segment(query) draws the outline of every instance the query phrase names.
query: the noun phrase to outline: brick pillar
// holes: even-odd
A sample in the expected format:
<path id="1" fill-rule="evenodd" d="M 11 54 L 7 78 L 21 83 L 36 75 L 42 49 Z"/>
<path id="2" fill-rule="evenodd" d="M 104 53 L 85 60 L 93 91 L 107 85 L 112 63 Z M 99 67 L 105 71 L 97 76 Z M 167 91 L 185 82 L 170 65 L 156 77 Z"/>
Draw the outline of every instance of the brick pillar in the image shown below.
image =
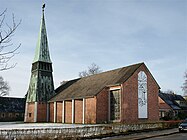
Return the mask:
<path id="1" fill-rule="evenodd" d="M 81 115 L 83 115 L 82 119 L 82 123 L 85 124 L 85 98 L 83 98 L 83 114 Z"/>
<path id="2" fill-rule="evenodd" d="M 123 91 L 124 93 L 123 84 L 121 84 L 121 91 L 120 89 L 121 93 L 120 92 L 121 96 L 121 105 L 120 110 L 121 108 L 120 113 L 120 122 L 121 122 L 125 121 L 123 120 L 124 116 L 123 118 L 124 113 L 122 112 L 124 112 L 123 108 L 123 104 L 124 100 L 123 102 L 124 97 L 123 99 L 124 96 Z"/>
<path id="3" fill-rule="evenodd" d="M 28 103 L 26 103 L 25 110 L 24 118 L 24 122 L 27 122 L 27 118 L 28 108 Z"/>
<path id="4" fill-rule="evenodd" d="M 65 100 L 63 100 L 62 107 L 62 123 L 65 123 Z"/>
<path id="5" fill-rule="evenodd" d="M 57 112 L 56 114 L 57 111 L 56 110 L 57 108 L 56 107 L 57 103 L 55 101 L 54 103 L 54 124 L 56 121 L 56 116 Z"/>
<path id="6" fill-rule="evenodd" d="M 38 110 L 37 112 L 38 107 L 37 106 L 37 102 L 35 102 L 34 109 L 34 122 L 37 122 L 37 114 Z"/>
<path id="7" fill-rule="evenodd" d="M 72 99 L 72 123 L 74 123 L 74 111 L 75 113 L 74 108 L 75 110 L 74 105 L 74 99 Z"/>

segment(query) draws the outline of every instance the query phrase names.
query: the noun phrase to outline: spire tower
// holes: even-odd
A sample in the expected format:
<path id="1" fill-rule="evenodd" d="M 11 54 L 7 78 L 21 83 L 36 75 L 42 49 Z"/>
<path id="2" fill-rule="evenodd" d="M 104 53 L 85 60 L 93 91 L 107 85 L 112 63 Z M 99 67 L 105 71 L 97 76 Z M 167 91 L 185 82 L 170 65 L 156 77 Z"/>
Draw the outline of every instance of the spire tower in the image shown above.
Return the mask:
<path id="1" fill-rule="evenodd" d="M 54 86 L 52 72 L 53 72 L 52 67 L 52 62 L 51 62 L 49 50 L 48 45 L 47 35 L 45 22 L 44 13 L 45 4 L 43 4 L 42 9 L 42 15 L 38 40 L 36 47 L 34 59 L 32 65 L 30 82 L 28 92 L 27 90 L 27 95 L 25 111 L 25 122 L 44 122 L 48 121 L 48 106 L 47 101 L 55 94 L 54 90 Z"/>

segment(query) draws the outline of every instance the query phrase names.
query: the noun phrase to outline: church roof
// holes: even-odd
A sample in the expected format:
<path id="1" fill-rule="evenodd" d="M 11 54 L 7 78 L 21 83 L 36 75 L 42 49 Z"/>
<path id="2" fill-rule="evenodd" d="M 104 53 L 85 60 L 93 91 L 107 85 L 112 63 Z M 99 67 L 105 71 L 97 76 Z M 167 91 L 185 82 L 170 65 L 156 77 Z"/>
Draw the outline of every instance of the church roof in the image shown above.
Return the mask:
<path id="1" fill-rule="evenodd" d="M 49 51 L 48 44 L 47 35 L 45 23 L 44 12 L 45 5 L 44 7 L 43 5 L 42 10 L 43 8 L 42 12 L 42 16 L 41 20 L 40 29 L 39 33 L 38 40 L 36 47 L 35 56 L 33 62 L 34 63 L 38 61 L 51 63 Z"/>
<path id="2" fill-rule="evenodd" d="M 0 97 L 0 112 L 4 112 L 5 114 L 5 112 L 14 113 L 24 113 L 25 109 L 25 98 L 21 98 L 5 97 Z"/>
<path id="3" fill-rule="evenodd" d="M 142 65 L 146 65 L 143 63 L 139 63 L 137 64 L 132 65 L 125 67 L 124 67 L 109 71 L 81 78 L 77 79 L 71 80 L 63 84 L 59 87 L 56 90 L 56 96 L 55 96 L 49 101 L 60 101 L 70 99 L 75 99 L 87 97 L 92 97 L 96 95 L 103 89 L 108 86 L 116 85 L 121 84 L 130 78 L 136 70 Z"/>

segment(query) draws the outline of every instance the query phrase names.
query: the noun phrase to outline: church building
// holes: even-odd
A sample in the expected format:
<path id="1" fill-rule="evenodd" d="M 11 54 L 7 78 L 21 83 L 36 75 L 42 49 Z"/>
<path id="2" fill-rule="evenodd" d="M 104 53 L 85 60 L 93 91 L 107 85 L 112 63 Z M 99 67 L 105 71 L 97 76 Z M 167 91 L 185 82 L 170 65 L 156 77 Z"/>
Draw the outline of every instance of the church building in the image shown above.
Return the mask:
<path id="1" fill-rule="evenodd" d="M 65 82 L 60 86 L 54 90 L 52 71 L 52 63 L 50 58 L 47 40 L 47 36 L 44 17 L 44 4 L 42 12 L 42 17 L 39 36 L 34 59 L 32 66 L 30 83 L 27 95 L 25 114 L 25 122 L 43 122 L 66 123 L 94 124 L 97 123 L 125 123 L 147 121 L 159 121 L 158 95 L 160 87 L 147 67 L 144 63 L 139 63 L 128 66 L 105 72 L 81 78 L 75 79 Z"/>

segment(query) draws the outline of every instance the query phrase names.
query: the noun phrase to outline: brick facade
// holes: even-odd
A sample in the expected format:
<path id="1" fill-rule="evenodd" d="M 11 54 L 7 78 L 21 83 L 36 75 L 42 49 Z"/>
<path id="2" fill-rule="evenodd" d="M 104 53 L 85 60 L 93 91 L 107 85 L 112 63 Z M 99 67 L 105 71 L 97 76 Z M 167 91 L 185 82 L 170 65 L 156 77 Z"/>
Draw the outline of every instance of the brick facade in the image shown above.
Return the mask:
<path id="1" fill-rule="evenodd" d="M 109 96 L 110 90 L 119 90 L 120 98 L 120 118 L 119 122 L 124 123 L 132 123 L 142 121 L 158 121 L 159 119 L 159 114 L 158 97 L 159 87 L 155 80 L 145 65 L 143 64 L 133 73 L 132 74 L 124 83 L 112 86 L 105 87 L 102 91 L 95 96 L 91 97 L 86 97 L 83 102 L 83 99 L 65 100 L 64 103 L 65 108 L 64 113 L 64 122 L 67 123 L 84 123 L 88 124 L 93 123 L 103 123 L 110 122 L 109 117 L 110 119 L 110 108 L 109 104 L 110 104 Z M 147 76 L 147 112 L 148 114 L 146 119 L 139 119 L 138 116 L 138 74 L 140 71 L 144 71 Z M 56 117 L 57 115 L 57 122 L 63 122 L 62 117 L 63 119 L 62 113 L 63 115 L 63 101 L 59 102 L 57 102 Z M 54 107 L 53 103 L 50 103 L 50 122 L 54 122 Z M 84 110 L 84 116 L 83 113 L 83 108 Z M 72 109 L 74 109 L 73 113 Z M 73 103 L 74 100 L 74 105 Z M 73 117 L 73 122 L 72 120 Z"/>
<path id="2" fill-rule="evenodd" d="M 92 123 L 96 123 L 96 97 L 92 97 L 94 98 L 87 98 L 85 101 L 85 123 L 89 123 L 88 124 Z"/>
<path id="3" fill-rule="evenodd" d="M 148 121 L 158 121 L 159 119 L 159 115 L 158 100 L 158 96 L 159 88 L 158 86 L 149 72 L 147 68 L 143 65 L 142 66 L 123 84 L 122 93 L 122 101 L 121 108 L 122 106 L 121 115 L 122 119 L 120 120 L 123 122 L 133 122 L 142 121 L 138 119 L 138 74 L 140 71 L 144 71 L 146 73 L 147 77 L 147 88 L 148 112 Z"/>
<path id="4" fill-rule="evenodd" d="M 57 116 L 56 114 L 57 120 L 57 122 L 60 122 L 58 123 L 62 122 L 62 102 L 57 102 L 56 108 L 57 112 L 56 111 Z"/>
<path id="5" fill-rule="evenodd" d="M 83 121 L 83 100 L 81 99 L 77 100 L 79 99 L 75 100 L 75 111 L 74 109 L 75 115 L 75 123 L 82 123 Z"/>
<path id="6" fill-rule="evenodd" d="M 35 103 L 28 103 L 27 108 L 27 115 L 26 113 L 27 116 L 25 122 L 34 122 L 34 113 Z"/>
<path id="7" fill-rule="evenodd" d="M 70 99 L 69 101 L 65 101 L 65 123 L 72 123 L 72 102 Z"/>
<path id="8" fill-rule="evenodd" d="M 40 102 L 41 103 L 37 103 L 37 111 L 38 109 L 37 114 L 37 122 L 46 122 L 47 118 L 47 104 L 46 103 Z"/>
<path id="9" fill-rule="evenodd" d="M 108 99 L 109 101 L 108 96 L 109 91 L 107 87 L 106 89 L 103 89 L 97 96 L 97 104 L 96 109 L 97 107 L 96 112 L 97 110 L 96 115 L 97 123 L 101 123 L 108 122 L 108 107 L 109 109 L 108 104 Z"/>

